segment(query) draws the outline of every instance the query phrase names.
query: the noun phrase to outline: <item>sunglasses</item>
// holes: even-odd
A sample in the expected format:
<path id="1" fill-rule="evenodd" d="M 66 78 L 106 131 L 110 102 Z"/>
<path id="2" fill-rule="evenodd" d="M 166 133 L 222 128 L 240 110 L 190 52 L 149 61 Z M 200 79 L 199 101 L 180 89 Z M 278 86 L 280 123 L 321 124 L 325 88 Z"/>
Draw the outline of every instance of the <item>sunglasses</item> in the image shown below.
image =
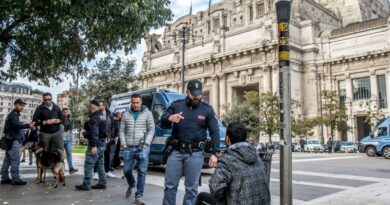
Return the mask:
<path id="1" fill-rule="evenodd" d="M 45 103 L 47 101 L 51 101 L 51 99 L 44 99 Z"/>

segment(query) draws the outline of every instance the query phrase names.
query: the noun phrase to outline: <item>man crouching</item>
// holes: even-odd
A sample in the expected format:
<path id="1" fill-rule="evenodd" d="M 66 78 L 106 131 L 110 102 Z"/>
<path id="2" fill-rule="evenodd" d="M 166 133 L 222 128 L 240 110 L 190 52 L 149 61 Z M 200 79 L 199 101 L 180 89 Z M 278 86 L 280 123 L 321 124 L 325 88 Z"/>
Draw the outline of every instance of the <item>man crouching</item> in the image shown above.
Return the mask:
<path id="1" fill-rule="evenodd" d="M 209 187 L 212 194 L 203 193 L 199 194 L 196 204 L 228 204 L 237 205 L 241 204 L 250 205 L 270 205 L 270 196 L 268 180 L 263 163 L 257 154 L 255 148 L 246 142 L 247 136 L 247 129 L 240 123 L 236 122 L 228 125 L 227 130 L 227 135 L 225 139 L 225 143 L 229 147 L 226 152 L 218 160 L 217 168 L 209 181 Z"/>

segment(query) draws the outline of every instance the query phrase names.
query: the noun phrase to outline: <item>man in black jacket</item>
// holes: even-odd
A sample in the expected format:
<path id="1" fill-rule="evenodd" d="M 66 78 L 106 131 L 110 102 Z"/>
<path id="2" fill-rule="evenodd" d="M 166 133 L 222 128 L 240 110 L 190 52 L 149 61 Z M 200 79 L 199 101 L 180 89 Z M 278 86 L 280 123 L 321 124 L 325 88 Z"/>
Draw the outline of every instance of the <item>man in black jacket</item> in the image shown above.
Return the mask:
<path id="1" fill-rule="evenodd" d="M 112 167 L 115 168 L 119 167 L 121 163 L 120 158 L 120 147 L 121 143 L 119 137 L 119 128 L 121 121 L 122 117 L 122 113 L 120 112 L 116 112 L 114 118 L 114 123 L 113 132 L 115 137 L 116 145 L 115 153 L 112 164 Z"/>
<path id="2" fill-rule="evenodd" d="M 109 110 L 108 111 L 107 106 L 105 102 L 101 100 L 100 102 L 99 100 L 99 110 L 100 114 L 101 122 L 100 128 L 103 130 L 104 134 L 104 139 L 105 137 L 107 141 L 106 149 L 104 155 L 104 159 L 106 176 L 108 177 L 115 178 L 116 176 L 110 172 L 110 170 L 112 162 L 115 152 L 116 145 L 114 140 L 113 131 L 113 127 L 114 121 Z"/>
<path id="3" fill-rule="evenodd" d="M 1 184 L 24 185 L 27 183 L 21 180 L 19 175 L 20 155 L 20 151 L 19 153 L 20 147 L 19 138 L 20 130 L 23 129 L 34 127 L 34 123 L 28 124 L 24 124 L 20 123 L 19 117 L 24 108 L 24 106 L 27 104 L 20 99 L 17 99 L 14 103 L 14 109 L 7 117 L 5 124 L 4 130 L 4 134 L 8 136 L 9 145 L 6 151 L 4 160 L 2 165 L 1 172 Z M 9 173 L 8 170 L 11 166 L 11 171 L 12 181 L 9 177 Z"/>
<path id="4" fill-rule="evenodd" d="M 56 104 L 52 102 L 52 97 L 51 93 L 43 93 L 43 103 L 39 106 L 36 109 L 33 116 L 33 122 L 35 122 L 37 126 L 40 126 L 40 144 L 44 149 L 44 150 L 48 152 L 59 149 L 64 150 L 64 144 L 62 132 L 60 128 L 60 124 L 63 124 L 64 117 L 60 108 Z"/>
<path id="5" fill-rule="evenodd" d="M 106 183 L 107 183 L 104 170 L 104 153 L 106 146 L 106 139 L 102 136 L 104 136 L 100 125 L 101 124 L 100 113 L 98 110 L 99 103 L 93 99 L 89 105 L 88 110 L 90 114 L 89 115 L 87 120 L 84 125 L 84 128 L 86 132 L 86 137 L 88 140 L 88 147 L 86 153 L 84 168 L 84 177 L 82 185 L 77 185 L 75 189 L 81 190 L 100 189 L 106 189 Z M 99 175 L 99 180 L 98 184 L 91 186 L 91 180 L 93 175 L 93 171 L 95 166 L 97 167 L 97 171 Z"/>

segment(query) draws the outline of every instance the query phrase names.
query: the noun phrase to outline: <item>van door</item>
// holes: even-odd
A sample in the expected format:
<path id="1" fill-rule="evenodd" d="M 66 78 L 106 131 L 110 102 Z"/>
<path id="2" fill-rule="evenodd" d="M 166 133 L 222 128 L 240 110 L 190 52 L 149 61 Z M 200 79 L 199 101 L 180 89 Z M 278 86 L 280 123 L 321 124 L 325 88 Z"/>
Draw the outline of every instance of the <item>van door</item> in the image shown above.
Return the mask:
<path id="1" fill-rule="evenodd" d="M 154 93 L 154 96 L 152 106 L 152 112 L 155 124 L 155 136 L 153 141 L 151 145 L 150 157 L 149 158 L 150 163 L 157 164 L 161 164 L 162 162 L 162 154 L 165 143 L 165 140 L 169 137 L 171 133 L 171 129 L 163 129 L 161 125 L 161 118 L 162 116 L 165 112 L 167 108 L 167 103 L 164 97 L 159 93 Z"/>
<path id="2" fill-rule="evenodd" d="M 382 127 L 378 127 L 378 129 L 374 132 L 374 136 L 379 143 L 377 147 L 377 152 L 382 152 L 382 149 L 386 146 L 390 144 L 390 140 L 388 136 L 389 134 L 388 126 L 384 126 Z"/>

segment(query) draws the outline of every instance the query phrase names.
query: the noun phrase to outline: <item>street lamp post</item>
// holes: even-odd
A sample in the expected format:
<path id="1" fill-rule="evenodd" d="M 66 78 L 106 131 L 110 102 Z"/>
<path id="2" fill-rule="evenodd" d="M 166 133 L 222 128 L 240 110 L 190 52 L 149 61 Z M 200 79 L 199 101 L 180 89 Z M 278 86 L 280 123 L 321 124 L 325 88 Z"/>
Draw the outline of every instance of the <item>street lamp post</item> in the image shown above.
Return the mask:
<path id="1" fill-rule="evenodd" d="M 181 88 L 183 95 L 185 92 L 185 78 L 184 80 L 185 76 L 185 52 L 186 36 L 186 28 L 188 27 L 183 26 L 182 31 L 182 57 L 181 74 L 181 80 L 182 86 L 181 84 L 182 90 Z"/>
<path id="2" fill-rule="evenodd" d="M 180 72 L 181 80 L 181 90 L 184 95 L 185 91 L 185 55 L 186 46 L 187 39 L 189 42 L 189 37 L 191 36 L 194 44 L 195 38 L 201 38 L 202 40 L 202 46 L 203 44 L 203 36 L 195 35 L 194 36 L 193 31 L 189 26 L 188 27 L 186 22 L 186 25 L 182 27 L 182 30 L 178 32 L 179 36 L 181 36 L 181 40 L 180 38 L 182 44 L 181 49 L 182 53 L 181 66 Z M 175 41 L 177 36 L 175 32 L 174 34 L 170 35 L 165 35 L 165 37 L 173 37 Z"/>
<path id="3" fill-rule="evenodd" d="M 291 87 L 290 64 L 289 30 L 289 26 L 291 7 L 291 2 L 288 0 L 282 0 L 276 3 L 276 8 L 278 24 L 279 38 L 279 79 L 280 109 L 280 142 L 281 146 L 280 155 L 280 205 L 292 205 L 292 159 L 291 142 L 292 144 L 291 135 Z"/>

